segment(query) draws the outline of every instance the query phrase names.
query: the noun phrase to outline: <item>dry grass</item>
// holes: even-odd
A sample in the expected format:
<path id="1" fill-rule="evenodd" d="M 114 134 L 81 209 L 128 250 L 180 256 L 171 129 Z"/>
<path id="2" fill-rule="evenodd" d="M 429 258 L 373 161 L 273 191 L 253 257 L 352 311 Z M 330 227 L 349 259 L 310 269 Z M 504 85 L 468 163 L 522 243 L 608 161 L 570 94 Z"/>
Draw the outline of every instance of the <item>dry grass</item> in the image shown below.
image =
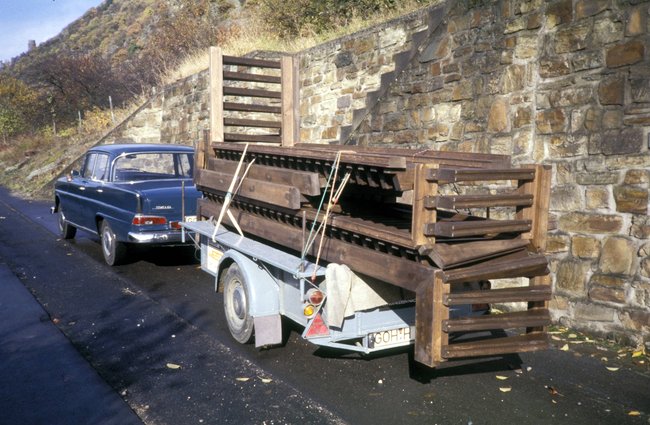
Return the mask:
<path id="1" fill-rule="evenodd" d="M 242 19 L 244 23 L 232 28 L 227 39 L 219 45 L 226 55 L 241 56 L 254 51 L 274 51 L 292 53 L 298 52 L 346 35 L 383 23 L 414 11 L 423 6 L 414 0 L 406 0 L 398 7 L 391 11 L 367 17 L 355 17 L 346 27 L 338 27 L 328 32 L 302 37 L 298 37 L 290 40 L 282 39 L 273 34 L 260 22 L 256 21 L 256 17 L 248 16 Z M 188 55 L 178 68 L 170 71 L 161 79 L 165 85 L 199 72 L 208 68 L 209 60 L 209 54 L 205 49 Z M 429 3 L 426 8 L 441 1 L 437 0 Z"/>

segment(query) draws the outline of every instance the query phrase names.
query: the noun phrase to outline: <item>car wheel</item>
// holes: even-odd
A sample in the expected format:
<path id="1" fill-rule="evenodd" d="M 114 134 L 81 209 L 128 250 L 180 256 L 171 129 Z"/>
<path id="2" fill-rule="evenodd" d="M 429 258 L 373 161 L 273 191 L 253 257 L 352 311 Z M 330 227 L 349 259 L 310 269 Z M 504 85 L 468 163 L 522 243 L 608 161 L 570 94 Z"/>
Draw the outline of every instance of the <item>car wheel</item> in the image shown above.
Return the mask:
<path id="1" fill-rule="evenodd" d="M 126 245 L 122 242 L 118 241 L 108 222 L 105 220 L 101 222 L 100 230 L 102 253 L 107 264 L 112 266 L 121 264 L 124 260 L 126 255 Z"/>
<path id="2" fill-rule="evenodd" d="M 234 339 L 243 344 L 250 343 L 252 340 L 254 328 L 253 318 L 250 314 L 249 297 L 249 293 L 248 286 L 238 266 L 235 262 L 229 268 L 224 278 L 224 310 L 229 330 Z"/>
<path id="3" fill-rule="evenodd" d="M 58 225 L 60 234 L 63 239 L 72 239 L 75 237 L 77 229 L 73 225 L 66 221 L 65 217 L 64 212 L 60 209 L 58 213 Z"/>

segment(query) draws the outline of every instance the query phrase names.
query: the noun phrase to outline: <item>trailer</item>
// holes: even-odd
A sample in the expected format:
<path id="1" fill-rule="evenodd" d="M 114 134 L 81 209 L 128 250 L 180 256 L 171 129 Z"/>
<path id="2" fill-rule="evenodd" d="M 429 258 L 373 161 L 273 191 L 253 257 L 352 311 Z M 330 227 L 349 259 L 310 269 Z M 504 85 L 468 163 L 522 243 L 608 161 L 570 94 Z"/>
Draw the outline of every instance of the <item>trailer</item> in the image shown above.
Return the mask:
<path id="1" fill-rule="evenodd" d="M 222 227 L 217 230 L 213 220 L 181 223 L 187 234 L 200 248 L 202 269 L 215 277 L 215 291 L 223 292 L 223 307 L 229 330 L 234 339 L 241 343 L 255 342 L 256 347 L 276 345 L 283 341 L 281 317 L 285 317 L 303 327 L 302 337 L 316 345 L 366 354 L 413 344 L 415 340 L 415 298 L 394 286 L 376 279 L 362 278 L 343 264 L 318 265 L 286 251 L 228 230 Z M 457 305 L 451 312 L 451 316 L 478 316 L 488 312 L 486 304 L 472 305 Z M 480 283 L 466 288 L 479 289 Z"/>
<path id="2" fill-rule="evenodd" d="M 215 276 L 215 288 L 224 292 L 224 307 L 230 331 L 238 342 L 255 341 L 257 347 L 281 343 L 282 315 L 305 327 L 303 337 L 315 344 L 364 353 L 414 344 L 414 359 L 430 368 L 453 359 L 535 351 L 550 347 L 546 328 L 551 322 L 548 304 L 553 292 L 545 251 L 551 178 L 550 167 L 539 164 L 512 164 L 510 156 L 473 152 L 438 151 L 429 146 L 414 147 L 338 145 L 299 140 L 298 122 L 299 92 L 297 61 L 288 55 L 279 61 L 227 56 L 211 47 L 210 72 L 210 129 L 196 146 L 193 181 L 203 196 L 197 204 L 197 222 L 182 225 L 201 247 L 202 267 Z M 486 314 L 495 303 L 504 314 Z"/>

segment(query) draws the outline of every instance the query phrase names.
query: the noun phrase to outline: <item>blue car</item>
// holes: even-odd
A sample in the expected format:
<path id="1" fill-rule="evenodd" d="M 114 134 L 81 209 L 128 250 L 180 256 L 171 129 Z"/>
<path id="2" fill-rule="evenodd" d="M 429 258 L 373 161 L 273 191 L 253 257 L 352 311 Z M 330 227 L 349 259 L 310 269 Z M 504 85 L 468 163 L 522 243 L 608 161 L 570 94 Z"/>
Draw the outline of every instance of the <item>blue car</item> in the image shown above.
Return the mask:
<path id="1" fill-rule="evenodd" d="M 81 170 L 75 171 L 55 183 L 53 213 L 58 213 L 59 230 L 63 239 L 73 239 L 78 228 L 100 236 L 103 257 L 108 265 L 116 265 L 123 263 L 127 256 L 129 244 L 178 245 L 182 243 L 180 221 L 196 221 L 196 206 L 201 194 L 193 185 L 194 151 L 192 147 L 166 144 L 117 144 L 95 146 L 86 153 Z"/>

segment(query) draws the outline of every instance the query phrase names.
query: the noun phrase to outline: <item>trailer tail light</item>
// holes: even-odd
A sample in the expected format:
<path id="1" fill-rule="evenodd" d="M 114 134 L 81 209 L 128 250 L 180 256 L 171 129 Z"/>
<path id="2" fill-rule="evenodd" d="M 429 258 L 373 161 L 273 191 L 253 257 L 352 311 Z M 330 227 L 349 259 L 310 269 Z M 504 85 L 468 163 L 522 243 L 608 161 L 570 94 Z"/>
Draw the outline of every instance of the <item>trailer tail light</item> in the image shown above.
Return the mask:
<path id="1" fill-rule="evenodd" d="M 157 216 L 149 216 L 138 214 L 133 217 L 132 222 L 133 225 L 164 225 L 168 223 L 165 217 Z"/>
<path id="2" fill-rule="evenodd" d="M 321 337 L 329 335 L 329 330 L 327 326 L 323 320 L 321 314 L 317 314 L 311 322 L 307 331 L 305 334 L 305 338 L 314 337 Z"/>
<path id="3" fill-rule="evenodd" d="M 323 292 L 317 289 L 311 288 L 307 293 L 307 297 L 310 303 L 315 306 L 321 305 L 323 301 L 325 296 Z"/>

